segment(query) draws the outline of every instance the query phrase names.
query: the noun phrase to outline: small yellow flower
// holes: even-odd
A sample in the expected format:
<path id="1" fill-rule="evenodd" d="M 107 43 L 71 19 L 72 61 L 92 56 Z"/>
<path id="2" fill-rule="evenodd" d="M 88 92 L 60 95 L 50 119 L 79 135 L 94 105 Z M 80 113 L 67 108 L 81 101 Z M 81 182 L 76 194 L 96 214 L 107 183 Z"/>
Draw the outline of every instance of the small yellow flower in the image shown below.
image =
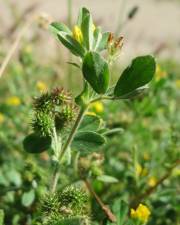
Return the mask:
<path id="1" fill-rule="evenodd" d="M 12 96 L 6 99 L 6 104 L 12 106 L 19 106 L 21 104 L 21 100 L 16 96 Z"/>
<path id="2" fill-rule="evenodd" d="M 136 209 L 131 209 L 130 216 L 131 214 L 131 218 L 137 219 L 144 223 L 145 223 L 147 222 L 149 217 L 151 213 L 148 207 L 142 204 L 139 204 L 138 208 L 135 210 Z"/>
<path id="3" fill-rule="evenodd" d="M 41 81 L 37 81 L 36 85 L 37 89 L 41 92 L 43 92 L 47 91 L 47 87 L 46 83 L 45 83 Z"/>
<path id="4" fill-rule="evenodd" d="M 5 119 L 3 114 L 1 112 L 0 115 L 0 124 L 2 124 L 3 123 Z"/>
<path id="5" fill-rule="evenodd" d="M 160 65 L 158 65 L 156 66 L 156 70 L 155 77 L 156 81 L 158 81 L 163 78 L 166 78 L 167 76 L 167 72 L 160 67 Z"/>
<path id="6" fill-rule="evenodd" d="M 144 160 L 148 161 L 149 159 L 150 161 L 150 157 L 149 153 L 145 152 L 143 155 Z"/>
<path id="7" fill-rule="evenodd" d="M 94 116 L 95 116 L 97 115 L 93 112 L 89 112 L 91 111 L 87 112 L 86 111 L 85 115 Z"/>
<path id="8" fill-rule="evenodd" d="M 180 89 L 180 79 L 179 79 L 175 81 L 176 87 Z"/>
<path id="9" fill-rule="evenodd" d="M 151 187 L 152 187 L 156 186 L 157 182 L 157 181 L 156 177 L 150 177 L 148 181 L 148 185 Z"/>
<path id="10" fill-rule="evenodd" d="M 79 26 L 75 25 L 73 29 L 73 35 L 74 39 L 80 43 L 81 45 L 83 41 L 83 35 L 81 30 Z"/>
<path id="11" fill-rule="evenodd" d="M 102 102 L 98 101 L 99 102 L 96 102 L 91 105 L 92 109 L 95 109 L 93 110 L 97 113 L 102 113 L 104 110 L 104 106 Z"/>
<path id="12" fill-rule="evenodd" d="M 138 163 L 135 165 L 135 171 L 138 176 L 140 176 L 141 175 L 143 170 L 142 166 Z"/>
<path id="13" fill-rule="evenodd" d="M 180 176 L 180 168 L 174 168 L 172 172 L 172 176 L 176 177 Z"/>

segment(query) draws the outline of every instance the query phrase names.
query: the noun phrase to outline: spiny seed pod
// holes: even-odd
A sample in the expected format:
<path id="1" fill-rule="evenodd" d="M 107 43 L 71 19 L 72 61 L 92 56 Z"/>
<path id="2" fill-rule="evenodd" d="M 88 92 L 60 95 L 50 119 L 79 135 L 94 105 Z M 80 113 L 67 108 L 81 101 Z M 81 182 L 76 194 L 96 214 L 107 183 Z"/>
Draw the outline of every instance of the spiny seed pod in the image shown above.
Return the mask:
<path id="1" fill-rule="evenodd" d="M 58 224 L 68 225 L 73 224 L 73 221 L 77 223 L 74 224 L 83 224 L 81 225 L 89 224 L 88 209 L 88 196 L 82 189 L 72 186 L 66 188 L 60 192 L 57 192 L 53 194 L 51 193 L 45 196 L 41 202 L 41 205 L 40 210 L 42 214 L 43 222 L 44 225 L 48 225 L 52 224 L 53 225 Z M 82 221 L 84 223 L 79 223 Z"/>
<path id="2" fill-rule="evenodd" d="M 39 133 L 40 135 L 45 136 L 52 136 L 53 134 L 53 129 L 56 128 L 56 131 L 59 132 L 68 125 L 74 120 L 76 113 L 76 109 L 73 103 L 72 102 L 72 98 L 70 94 L 62 89 L 56 88 L 50 93 L 44 93 L 39 97 L 34 99 L 34 104 L 33 102 L 35 114 L 34 112 L 34 118 L 32 124 L 34 131 Z"/>
<path id="3" fill-rule="evenodd" d="M 86 215 L 87 213 L 87 209 L 88 197 L 86 193 L 83 190 L 73 186 L 70 186 L 66 188 L 60 193 L 59 198 L 60 203 L 61 207 L 65 207 L 70 210 L 72 211 L 71 215 Z"/>
<path id="4" fill-rule="evenodd" d="M 41 212 L 42 212 L 47 215 L 51 213 L 52 212 L 58 212 L 59 206 L 60 208 L 59 199 L 57 193 L 49 193 L 51 194 L 46 194 L 42 200 L 41 201 Z"/>
<path id="5" fill-rule="evenodd" d="M 43 93 L 40 97 L 36 98 L 34 98 L 33 107 L 34 105 L 34 110 L 37 111 L 41 111 L 49 113 L 54 108 L 52 103 L 51 96 L 49 93 Z"/>
<path id="6" fill-rule="evenodd" d="M 35 132 L 39 133 L 43 136 L 51 136 L 54 126 L 55 128 L 54 120 L 52 116 L 44 112 L 36 112 L 35 115 L 34 120 L 33 118 L 32 126 Z"/>
<path id="7" fill-rule="evenodd" d="M 62 88 L 63 89 L 56 88 L 52 91 L 51 98 L 54 104 L 56 104 L 58 106 L 66 102 L 71 102 L 72 100 L 72 99 L 71 95 Z"/>
<path id="8" fill-rule="evenodd" d="M 71 122 L 74 120 L 76 113 L 76 108 L 72 105 L 66 105 L 62 108 L 61 112 L 56 112 L 55 119 L 55 126 L 57 130 L 58 131 L 63 130 L 61 129 L 68 125 L 72 123 Z"/>

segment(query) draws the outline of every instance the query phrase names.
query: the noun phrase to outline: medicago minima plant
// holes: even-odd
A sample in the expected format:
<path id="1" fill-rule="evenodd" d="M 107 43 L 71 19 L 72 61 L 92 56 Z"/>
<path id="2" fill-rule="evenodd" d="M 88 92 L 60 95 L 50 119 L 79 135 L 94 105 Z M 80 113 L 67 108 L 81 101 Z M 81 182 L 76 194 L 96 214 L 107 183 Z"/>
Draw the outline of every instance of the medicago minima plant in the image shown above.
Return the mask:
<path id="1" fill-rule="evenodd" d="M 40 153 L 48 151 L 54 167 L 49 193 L 44 197 L 41 203 L 41 210 L 43 214 L 41 224 L 92 224 L 88 207 L 88 197 L 82 189 L 70 185 L 61 191 L 57 188 L 61 170 L 61 165 L 69 166 L 74 165 L 74 174 L 85 183 L 90 192 L 95 198 L 106 215 L 108 220 L 107 224 L 114 223 L 114 224 L 123 225 L 126 219 L 119 219 L 118 213 L 113 214 L 108 207 L 104 205 L 94 192 L 89 180 L 94 176 L 104 181 L 104 182 L 115 179 L 98 173 L 94 174 L 91 170 L 90 161 L 98 167 L 98 163 L 101 161 L 94 152 L 106 142 L 107 134 L 120 131 L 117 129 L 108 129 L 105 124 L 99 116 L 87 113 L 89 107 L 94 103 L 105 100 L 114 101 L 118 101 L 133 98 L 147 88 L 147 84 L 151 81 L 155 73 L 156 65 L 153 56 L 149 55 L 137 57 L 132 62 L 120 75 L 116 84 L 110 86 L 111 75 L 110 66 L 119 56 L 123 43 L 123 37 L 115 38 L 113 34 L 109 32 L 103 32 L 101 28 L 94 25 L 92 17 L 90 13 L 86 8 L 82 8 L 79 13 L 77 22 L 72 31 L 63 23 L 54 22 L 50 24 L 50 29 L 58 41 L 62 43 L 71 53 L 77 57 L 79 63 L 70 62 L 71 65 L 79 68 L 82 72 L 83 89 L 80 92 L 74 99 L 71 94 L 63 89 L 57 88 L 50 93 L 43 93 L 40 97 L 34 98 L 33 106 L 34 110 L 32 121 L 32 133 L 25 138 L 23 143 L 26 151 L 30 153 Z M 140 206 L 144 210 L 133 211 L 132 224 L 142 224 L 140 219 L 145 218 L 142 223 L 145 223 L 150 213 L 145 206 Z M 127 216 L 128 210 L 122 210 Z"/>

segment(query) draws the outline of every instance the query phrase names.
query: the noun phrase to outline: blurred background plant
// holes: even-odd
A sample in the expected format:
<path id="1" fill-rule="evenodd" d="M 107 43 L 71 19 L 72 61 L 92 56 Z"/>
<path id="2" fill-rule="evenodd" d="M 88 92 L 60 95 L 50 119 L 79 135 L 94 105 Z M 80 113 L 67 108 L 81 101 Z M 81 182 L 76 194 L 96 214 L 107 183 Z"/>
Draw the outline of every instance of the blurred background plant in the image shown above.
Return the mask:
<path id="1" fill-rule="evenodd" d="M 161 57 L 161 53 L 168 47 L 163 41 L 155 44 L 156 47 L 154 51 L 158 59 L 158 64 L 155 78 L 149 91 L 142 97 L 119 103 L 99 102 L 93 105 L 88 113 L 102 116 L 107 122 L 109 128 L 122 127 L 121 133 L 109 134 L 107 145 L 99 150 L 97 154 L 82 159 L 82 164 L 88 165 L 88 169 L 94 177 L 92 184 L 94 189 L 103 201 L 119 212 L 115 204 L 119 199 L 128 203 L 129 213 L 131 208 L 137 211 L 139 203 L 147 205 L 151 213 L 147 224 L 168 225 L 180 223 L 179 209 L 180 196 L 178 183 L 180 174 L 179 161 L 180 137 L 179 139 L 180 123 L 179 105 L 180 91 L 180 65 L 171 55 L 171 48 L 168 57 Z M 14 53 L 5 70 L 1 79 L 0 94 L 0 207 L 5 212 L 5 224 L 15 225 L 20 224 L 33 224 L 33 220 L 38 217 L 39 201 L 47 190 L 50 174 L 53 172 L 49 170 L 49 156 L 45 153 L 35 156 L 25 153 L 22 147 L 23 138 L 29 131 L 29 124 L 32 116 L 32 97 L 38 96 L 45 91 L 58 86 L 65 86 L 75 94 L 79 90 L 78 69 L 68 66 L 64 66 L 64 61 L 71 61 L 71 56 L 66 56 L 66 52 L 61 49 L 54 55 L 44 53 L 44 49 L 40 42 L 46 38 L 47 34 L 44 28 L 51 17 L 44 15 L 38 18 L 38 24 L 34 21 L 29 28 L 34 30 L 31 34 L 24 32 L 19 41 Z M 0 37 L 0 58 L 1 66 L 19 31 L 26 20 L 33 15 L 39 5 L 35 4 L 23 11 L 16 6 L 10 1 L 6 1 L 14 22 Z M 94 224 L 98 224 L 106 219 L 95 199 L 90 199 L 91 211 Z M 61 170 L 63 178 L 60 182 L 59 191 L 63 190 L 65 186 L 76 181 L 73 177 L 73 169 L 69 167 Z M 72 8 L 75 2 L 69 1 L 69 7 L 64 20 L 68 19 L 69 26 L 73 24 Z M 138 16 L 137 6 L 135 5 L 126 12 L 126 18 L 130 18 L 134 11 Z M 117 24 L 117 33 L 121 32 L 121 27 L 127 24 L 126 19 Z M 112 71 L 115 75 L 117 70 L 124 68 L 123 63 L 116 65 Z M 139 11 L 142 4 L 138 3 Z M 40 32 L 38 26 L 42 27 Z M 96 178 L 101 175 L 101 179 Z"/>

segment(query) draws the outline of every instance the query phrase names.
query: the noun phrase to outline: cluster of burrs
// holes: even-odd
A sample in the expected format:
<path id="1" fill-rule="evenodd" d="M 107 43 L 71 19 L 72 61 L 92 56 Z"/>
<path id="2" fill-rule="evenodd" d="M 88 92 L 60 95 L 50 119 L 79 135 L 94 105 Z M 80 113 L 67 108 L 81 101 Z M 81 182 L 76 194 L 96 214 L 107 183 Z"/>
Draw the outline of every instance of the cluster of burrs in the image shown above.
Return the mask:
<path id="1" fill-rule="evenodd" d="M 42 136 L 52 136 L 53 134 L 53 130 L 55 129 L 57 133 L 62 131 L 62 129 L 68 126 L 74 120 L 76 113 L 76 108 L 73 102 L 72 103 L 72 98 L 70 94 L 62 89 L 56 88 L 50 93 L 42 93 L 40 97 L 38 97 L 34 98 L 33 106 L 34 110 L 32 125 L 34 131 Z"/>

